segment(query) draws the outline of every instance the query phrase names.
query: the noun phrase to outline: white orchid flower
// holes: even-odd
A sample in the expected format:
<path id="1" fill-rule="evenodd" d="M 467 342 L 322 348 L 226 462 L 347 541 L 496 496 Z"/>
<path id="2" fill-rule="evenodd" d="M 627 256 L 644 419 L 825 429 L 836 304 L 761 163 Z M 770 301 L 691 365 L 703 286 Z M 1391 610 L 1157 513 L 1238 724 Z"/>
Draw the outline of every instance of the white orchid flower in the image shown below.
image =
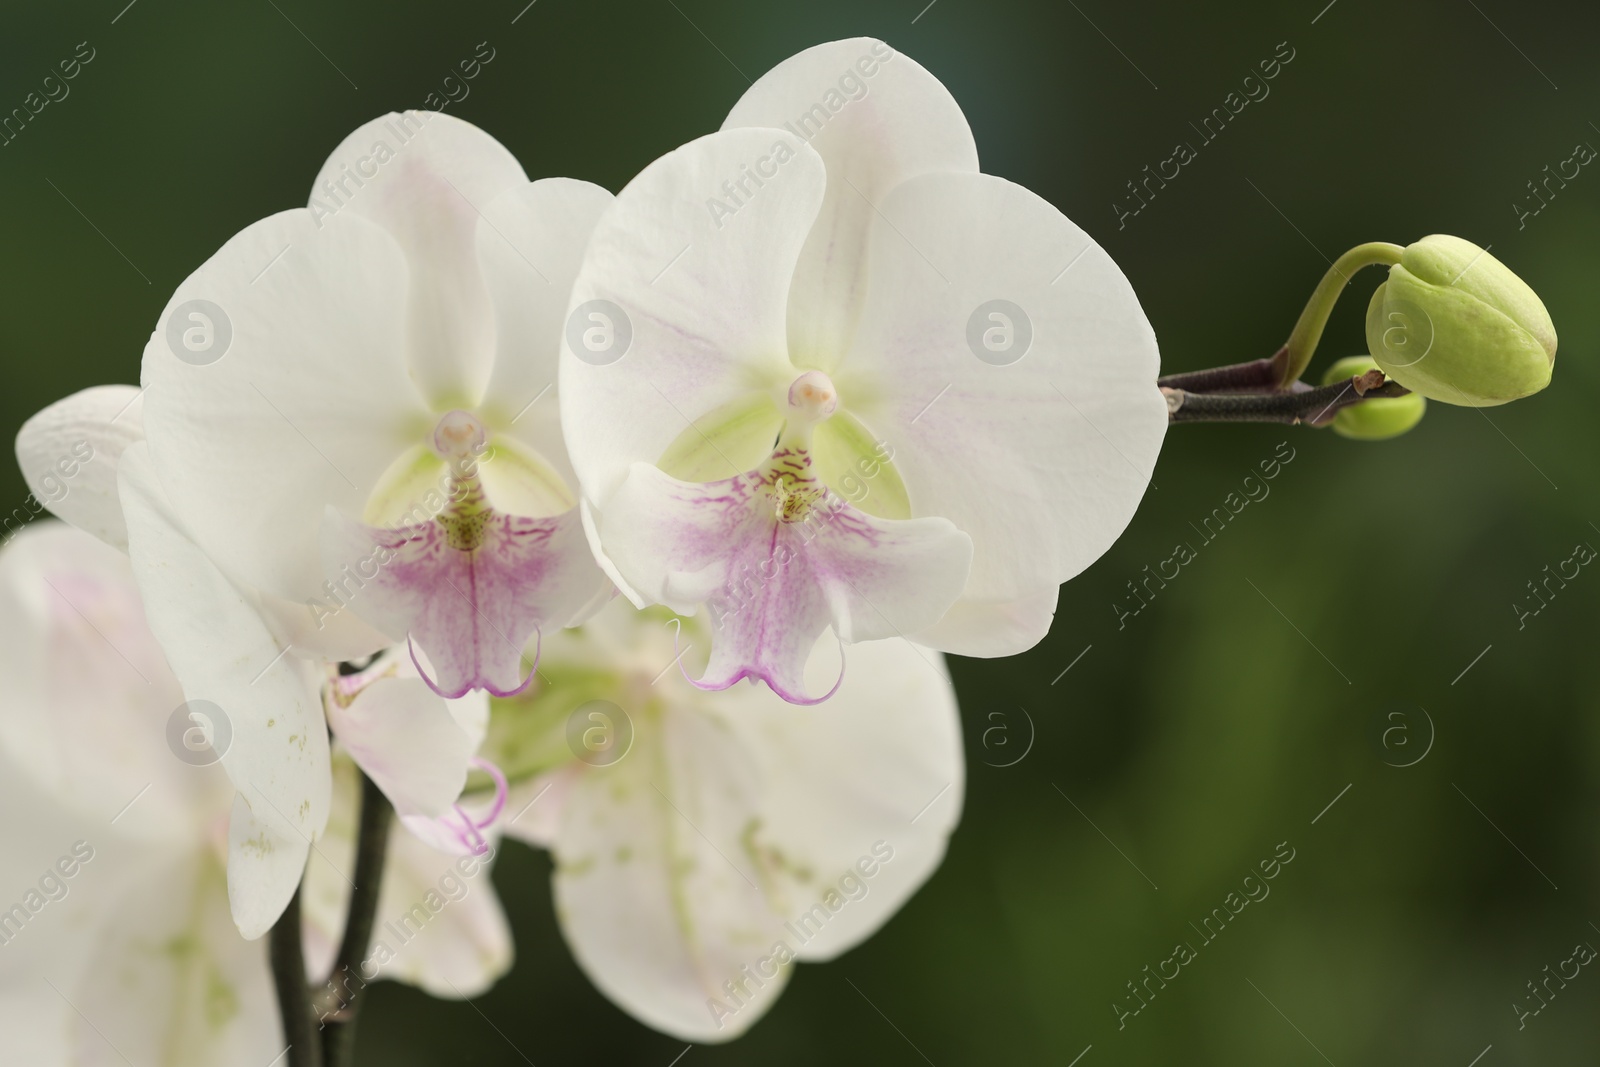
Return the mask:
<path id="1" fill-rule="evenodd" d="M 233 917 L 245 938 L 258 938 L 274 925 L 302 880 L 309 855 L 328 825 L 333 777 L 329 730 L 402 815 L 418 826 L 438 820 L 433 842 L 457 838 L 483 850 L 482 827 L 456 807 L 487 723 L 487 699 L 481 692 L 451 702 L 433 693 L 402 658 L 390 653 L 357 678 L 344 678 L 315 648 L 358 647 L 368 640 L 352 618 L 319 634 L 305 634 L 302 613 L 225 573 L 196 543 L 176 515 L 152 469 L 140 419 L 139 392 L 128 386 L 105 386 L 70 396 L 31 418 L 18 435 L 18 458 L 30 487 L 57 515 L 130 551 L 134 571 L 143 587 L 143 613 L 190 701 L 203 703 L 212 729 L 227 731 L 218 747 L 221 763 L 236 788 L 229 828 L 228 888 Z M 89 456 L 73 468 L 65 493 L 52 492 L 50 478 L 65 476 L 57 455 Z"/>
<path id="2" fill-rule="evenodd" d="M 188 718 L 183 692 L 146 620 L 129 559 L 90 536 L 52 521 L 24 529 L 0 554 L 0 672 L 10 691 L 0 710 L 0 792 L 12 817 L 0 835 L 0 865 L 15 900 L 0 901 L 0 1062 L 46 1066 L 161 1063 L 167 1067 L 263 1067 L 284 1052 L 264 942 L 243 940 L 231 921 L 223 863 L 228 854 L 234 790 L 207 745 L 188 743 L 205 720 Z M 381 933 L 393 947 L 370 958 L 361 979 L 397 978 L 446 996 L 478 992 L 509 967 L 511 941 L 487 876 L 468 895 L 460 858 L 399 832 L 392 836 L 378 913 L 380 932 L 397 924 L 404 937 Z M 306 883 L 305 933 L 308 969 L 319 983 L 328 971 L 342 927 L 355 799 L 355 767 L 342 756 L 332 816 Z"/>
<path id="3" fill-rule="evenodd" d="M 816 46 L 784 62 L 753 84 L 719 131 L 658 159 L 622 191 L 600 220 L 576 280 L 560 378 L 564 428 L 598 546 L 620 587 L 637 604 L 662 603 L 683 614 L 706 604 L 719 629 L 703 686 L 719 688 L 757 677 L 791 701 L 811 703 L 798 678 L 817 638 L 830 626 L 844 643 L 901 635 L 945 651 L 978 656 L 1012 655 L 1047 633 L 1060 585 L 1098 558 L 1127 525 L 1149 481 L 1166 428 L 1154 335 L 1129 284 L 1107 254 L 1048 202 L 1007 180 L 980 173 L 972 133 L 951 94 L 923 68 L 878 41 L 859 39 Z"/>
<path id="4" fill-rule="evenodd" d="M 563 179 L 530 182 L 514 158 L 488 134 L 449 116 L 406 111 L 365 124 L 336 149 L 317 178 L 309 207 L 276 214 L 241 231 L 176 290 L 143 356 L 144 416 L 154 470 L 178 518 L 222 568 L 265 594 L 298 606 L 304 629 L 320 634 L 332 618 L 352 612 L 412 649 L 435 691 L 453 699 L 474 688 L 515 693 L 533 676 L 521 656 L 528 637 L 576 619 L 609 590 L 580 529 L 552 391 L 567 291 L 588 233 L 611 194 L 591 184 Z"/>
<path id="5" fill-rule="evenodd" d="M 691 1042 L 729 1041 L 769 1009 L 799 960 L 827 961 L 863 941 L 886 922 L 938 867 L 963 803 L 964 763 L 957 709 L 941 656 L 897 639 L 862 644 L 854 651 L 860 667 L 827 705 L 801 713 L 761 687 L 709 693 L 693 687 L 674 668 L 680 633 L 687 653 L 705 649 L 709 628 L 697 620 L 675 621 L 658 609 L 637 612 L 619 599 L 580 627 L 548 640 L 539 683 L 528 695 L 496 703 L 487 748 L 515 781 L 505 833 L 549 847 L 555 858 L 554 893 L 560 924 L 580 966 L 607 996 L 646 1024 Z M 810 673 L 827 674 L 826 656 L 818 656 Z"/>

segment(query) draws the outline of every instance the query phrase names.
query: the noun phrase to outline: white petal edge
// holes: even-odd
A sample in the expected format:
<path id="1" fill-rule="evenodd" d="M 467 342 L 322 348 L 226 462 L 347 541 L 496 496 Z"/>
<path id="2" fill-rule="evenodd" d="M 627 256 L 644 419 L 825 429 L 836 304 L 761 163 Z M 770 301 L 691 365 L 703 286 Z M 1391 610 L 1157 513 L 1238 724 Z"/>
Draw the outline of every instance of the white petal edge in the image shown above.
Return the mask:
<path id="1" fill-rule="evenodd" d="M 340 743 L 386 795 L 399 814 L 435 817 L 449 809 L 464 787 L 474 745 L 455 717 L 448 703 L 417 678 L 381 678 L 364 688 L 347 707 L 331 701 L 327 710 L 329 724 Z"/>
<path id="2" fill-rule="evenodd" d="M 942 515 L 974 538 L 974 560 L 965 598 L 1016 602 L 1072 578 L 1103 554 L 1126 528 L 1148 486 L 1167 427 L 1166 405 L 1156 386 L 1159 358 L 1154 334 L 1128 281 L 1103 249 L 1049 203 L 1016 184 L 989 175 L 933 174 L 910 179 L 888 195 L 873 229 L 871 298 L 853 348 L 835 379 L 842 399 L 875 435 L 887 441 L 909 493 L 914 515 Z M 1032 329 L 1028 347 L 991 354 L 983 337 L 998 345 L 1022 345 L 1024 322 Z M 996 309 L 997 299 L 1022 311 Z"/>
<path id="3" fill-rule="evenodd" d="M 161 484 L 191 533 L 225 569 L 265 592 L 300 604 L 324 595 L 318 536 L 326 506 L 359 516 L 382 473 L 435 424 L 404 364 L 404 296 L 409 276 L 404 255 L 384 230 L 352 214 L 340 214 L 319 226 L 303 208 L 269 217 L 240 232 L 179 287 L 163 313 L 162 324 L 181 317 L 190 301 L 206 300 L 225 317 L 232 332 L 227 348 L 209 363 L 189 363 L 169 342 L 165 325 L 156 331 L 143 353 L 145 431 Z"/>
<path id="4" fill-rule="evenodd" d="M 1060 587 L 1055 585 L 1046 591 L 1017 601 L 994 602 L 965 599 L 957 601 L 939 622 L 908 637 L 917 643 L 949 653 L 976 658 L 998 658 L 1019 654 L 1037 645 L 1048 633 L 1057 609 Z"/>
<path id="5" fill-rule="evenodd" d="M 406 354 L 411 373 L 428 399 L 438 406 L 469 406 L 481 397 L 493 357 L 494 332 L 488 291 L 475 254 L 475 237 L 483 210 L 504 191 L 528 184 L 526 175 L 511 153 L 489 134 L 470 123 L 439 112 L 410 110 L 373 119 L 349 135 L 331 154 L 314 183 L 309 209 L 318 222 L 346 213 L 362 216 L 386 230 L 404 252 L 409 268 L 405 298 Z"/>
<path id="6" fill-rule="evenodd" d="M 142 439 L 142 391 L 133 386 L 109 385 L 88 388 L 54 403 L 28 419 L 17 434 L 16 455 L 33 500 L 61 518 L 118 549 L 127 550 L 127 533 L 116 485 L 117 459 L 129 444 Z M 11 531 L 11 518 L 5 520 L 6 531 Z"/>
<path id="7" fill-rule="evenodd" d="M 245 938 L 259 937 L 272 925 L 298 884 L 309 844 L 325 825 L 330 804 L 329 743 L 322 707 L 310 669 L 280 647 L 248 599 L 188 537 L 164 499 L 142 442 L 127 449 L 120 465 L 120 490 L 129 523 L 131 553 L 151 628 L 160 641 L 189 701 L 206 700 L 219 708 L 231 727 L 232 739 L 220 760 L 238 792 L 230 825 L 229 891 L 236 921 Z"/>
<path id="8" fill-rule="evenodd" d="M 938 79 L 915 61 L 873 38 L 856 38 L 817 45 L 788 58 L 758 79 L 733 108 L 722 127 L 778 127 L 802 137 L 820 154 L 827 168 L 827 194 L 796 270 L 789 301 L 788 337 L 794 361 L 829 370 L 846 350 L 868 292 L 868 236 L 877 206 L 893 187 L 918 174 L 947 171 L 977 173 L 979 160 L 971 129 L 955 99 Z"/>

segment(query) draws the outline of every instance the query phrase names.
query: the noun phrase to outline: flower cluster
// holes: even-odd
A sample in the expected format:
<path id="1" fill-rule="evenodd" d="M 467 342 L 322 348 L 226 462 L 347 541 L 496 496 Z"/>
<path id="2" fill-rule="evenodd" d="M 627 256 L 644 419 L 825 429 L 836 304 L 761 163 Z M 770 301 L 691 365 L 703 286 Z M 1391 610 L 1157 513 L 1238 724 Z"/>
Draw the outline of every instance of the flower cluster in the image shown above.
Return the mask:
<path id="1" fill-rule="evenodd" d="M 719 129 L 653 162 L 616 196 L 585 181 L 529 175 L 485 132 L 440 112 L 384 116 L 350 134 L 313 180 L 310 204 L 248 225 L 176 288 L 144 351 L 139 386 L 100 386 L 60 401 L 25 424 L 16 447 L 31 488 L 65 523 L 31 529 L 0 555 L 8 679 L 26 693 L 0 713 L 3 788 L 46 794 L 45 817 L 10 823 L 5 853 L 21 884 L 82 840 L 96 858 L 7 955 L 41 970 L 135 1062 L 267 1063 L 282 1047 L 262 938 L 297 900 L 312 984 L 328 975 L 350 903 L 360 795 L 376 794 L 396 811 L 371 950 L 318 1001 L 336 1019 L 352 983 L 394 976 L 443 996 L 471 996 L 510 966 L 510 941 L 493 891 L 467 874 L 508 834 L 551 850 L 560 920 L 579 963 L 605 993 L 648 1024 L 696 1042 L 735 1037 L 771 1004 L 798 960 L 827 960 L 869 936 L 933 873 L 960 812 L 964 769 L 956 707 L 941 652 L 1000 657 L 1031 648 L 1050 628 L 1059 586 L 1103 554 L 1131 519 L 1149 480 L 1168 424 L 1154 335 L 1128 282 L 1103 250 L 1043 198 L 980 169 L 972 133 L 951 95 L 928 71 L 880 42 L 851 39 L 803 51 L 756 81 Z M 47 990 L 34 1017 L 0 1035 L 8 1062 L 67 1062 L 92 1035 Z M 48 492 L 59 457 L 81 442 L 71 493 Z"/>

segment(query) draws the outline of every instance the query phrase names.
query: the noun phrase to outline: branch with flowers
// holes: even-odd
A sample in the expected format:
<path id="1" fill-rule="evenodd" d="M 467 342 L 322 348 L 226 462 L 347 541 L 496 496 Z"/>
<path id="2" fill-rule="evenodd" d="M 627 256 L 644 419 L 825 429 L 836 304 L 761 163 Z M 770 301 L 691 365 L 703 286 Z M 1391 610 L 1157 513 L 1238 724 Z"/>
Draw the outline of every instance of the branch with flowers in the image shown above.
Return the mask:
<path id="1" fill-rule="evenodd" d="M 807 49 L 752 84 L 721 128 L 649 164 L 617 196 L 585 181 L 530 177 L 491 135 L 451 116 L 410 112 L 375 119 L 348 136 L 318 174 L 311 204 L 248 225 L 177 287 L 143 353 L 139 387 L 106 385 L 68 397 L 28 420 L 16 443 L 25 477 L 39 492 L 69 440 L 93 445 L 76 490 L 0 554 L 0 618 L 24 625 L 30 641 L 0 643 L 5 668 L 64 719 L 86 715 L 82 760 L 58 767 L 47 731 L 0 729 L 0 753 L 58 799 L 29 833 L 104 841 L 80 903 L 102 918 L 78 925 L 36 920 L 66 1003 L 135 1062 L 346 1067 L 368 983 L 391 978 L 451 1000 L 477 996 L 511 967 L 510 931 L 484 871 L 507 838 L 550 850 L 559 922 L 580 967 L 609 998 L 652 1027 L 691 1042 L 733 1040 L 770 1008 L 799 961 L 827 961 L 870 936 L 936 871 L 963 805 L 961 728 L 944 654 L 997 658 L 1026 652 L 1050 631 L 1060 587 L 1108 551 L 1137 512 L 1170 424 L 1207 421 L 1301 422 L 1360 438 L 1386 438 L 1416 425 L 1427 399 L 1479 407 L 1525 396 L 1548 384 L 1556 336 L 1538 297 L 1486 252 L 1455 238 L 1357 246 L 1332 265 L 1280 352 L 1250 363 L 1161 377 L 1156 339 L 1133 288 L 1104 250 L 1047 201 L 978 167 L 975 141 L 957 102 L 929 72 L 881 42 L 857 38 Z M 1318 386 L 1302 381 L 1335 300 L 1366 265 L 1389 268 L 1367 314 L 1368 355 L 1335 362 Z M 92 713 L 32 649 L 40 635 L 98 674 L 133 667 L 146 688 L 109 688 Z M 3 1041 L 89 1040 L 51 1012 Z M 155 932 L 184 949 L 155 964 L 126 931 Z M 82 831 L 80 813 L 131 797 L 127 815 Z M 96 977 L 138 974 L 135 993 Z M 838 494 L 861 475 L 873 492 Z"/>

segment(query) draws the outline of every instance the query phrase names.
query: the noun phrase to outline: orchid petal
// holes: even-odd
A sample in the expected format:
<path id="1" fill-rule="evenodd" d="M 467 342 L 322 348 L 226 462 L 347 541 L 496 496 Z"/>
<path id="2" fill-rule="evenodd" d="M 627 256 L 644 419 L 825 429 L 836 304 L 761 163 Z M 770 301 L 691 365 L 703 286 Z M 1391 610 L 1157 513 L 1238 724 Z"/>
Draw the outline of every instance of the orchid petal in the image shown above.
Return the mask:
<path id="1" fill-rule="evenodd" d="M 502 697 L 522 690 L 532 678 L 532 664 L 524 665 L 523 646 L 542 628 L 562 627 L 591 600 L 600 580 L 575 509 L 550 518 L 532 519 L 484 510 L 461 522 L 471 527 L 469 542 L 460 542 L 438 519 L 390 530 L 358 524 L 329 509 L 325 528 L 326 564 L 331 581 L 343 581 L 349 561 L 369 561 L 370 567 L 357 563 L 354 587 L 344 586 L 354 608 L 397 641 L 410 640 L 432 663 L 431 688 L 452 699 L 478 686 Z"/>
<path id="2" fill-rule="evenodd" d="M 790 975 L 787 966 L 753 982 L 744 978 L 740 967 L 755 964 L 783 934 L 781 918 L 770 909 L 759 869 L 740 844 L 759 809 L 760 780 L 738 740 L 695 710 L 667 705 L 660 713 L 652 736 L 638 736 L 631 755 L 610 766 L 588 770 L 565 800 L 560 836 L 555 846 L 554 894 L 564 933 L 581 968 L 602 992 L 647 1024 L 689 1042 L 727 1041 L 745 1030 L 775 999 Z M 723 981 L 748 983 L 745 1008 L 730 1017 L 711 1011 L 711 998 L 727 999 Z"/>
<path id="3" fill-rule="evenodd" d="M 951 93 L 927 70 L 877 39 L 857 38 L 816 45 L 778 64 L 755 82 L 734 107 L 722 127 L 779 127 L 803 136 L 827 167 L 827 193 L 795 271 L 789 299 L 788 336 L 791 356 L 797 364 L 831 370 L 846 350 L 868 295 L 868 236 L 877 206 L 891 189 L 910 177 L 935 171 L 977 172 L 978 157 L 970 127 Z"/>
<path id="4" fill-rule="evenodd" d="M 861 641 L 914 632 L 937 621 L 961 592 L 971 561 L 971 540 L 944 519 L 883 520 L 870 516 L 829 493 L 821 496 L 799 516 L 781 517 L 771 494 L 775 480 L 787 479 L 802 492 L 814 484 L 805 452 L 778 451 L 771 468 L 728 480 L 697 485 L 678 481 L 646 464 L 637 464 L 601 516 L 600 535 L 615 565 L 645 597 L 687 615 L 706 602 L 717 630 L 702 688 L 723 689 L 744 677 L 759 678 L 792 703 L 813 703 L 826 697 L 807 697 L 803 670 L 819 636 L 831 625 L 843 641 Z"/>
<path id="5" fill-rule="evenodd" d="M 311 839 L 303 836 L 298 826 L 259 794 L 253 805 L 243 792 L 236 794 L 229 823 L 227 879 L 229 906 L 239 933 L 247 940 L 259 939 L 275 925 L 301 883 L 312 846 Z"/>
<path id="6" fill-rule="evenodd" d="M 872 298 L 839 375 L 841 395 L 868 398 L 851 410 L 890 444 L 916 514 L 942 515 L 973 537 L 975 557 L 965 597 L 988 601 L 1020 601 L 1073 577 L 1106 551 L 1130 520 L 1150 480 L 1168 423 L 1165 403 L 1154 382 L 1160 368 L 1155 338 L 1129 283 L 1103 250 L 1050 204 L 1019 186 L 989 175 L 934 174 L 910 179 L 887 196 L 873 225 L 870 261 Z M 1002 365 L 985 360 L 969 344 L 975 322 L 979 330 L 1011 328 L 1010 343 L 1022 344 L 1024 324 L 1032 338 Z M 1013 306 L 998 312 L 984 312 L 998 299 Z"/>
<path id="7" fill-rule="evenodd" d="M 156 482 L 145 443 L 130 446 L 120 461 L 120 492 L 128 520 L 134 569 L 143 597 L 147 618 L 189 700 L 209 700 L 227 718 L 232 738 L 220 760 L 238 791 L 230 827 L 229 891 L 239 929 L 248 938 L 260 937 L 275 921 L 297 885 L 310 842 L 323 828 L 329 807 L 329 747 L 323 711 L 310 670 L 278 645 L 250 601 L 187 535 Z"/>
<path id="8" fill-rule="evenodd" d="M 833 699 L 800 715 L 769 694 L 742 686 L 708 708 L 740 738 L 755 760 L 764 784 L 755 848 L 774 880 L 773 907 L 788 920 L 797 957 L 810 960 L 829 960 L 864 940 L 884 924 L 937 869 L 962 809 L 965 777 L 962 738 L 956 699 L 941 655 L 892 638 L 851 646 L 851 676 Z"/>
<path id="9" fill-rule="evenodd" d="M 1052 586 L 1041 593 L 1015 601 L 982 601 L 964 598 L 956 602 L 941 620 L 930 627 L 907 636 L 918 643 L 960 655 L 979 658 L 996 658 L 1018 654 L 1035 646 L 1047 635 L 1057 609 L 1060 587 Z"/>
<path id="10" fill-rule="evenodd" d="M 768 1009 L 791 973 L 790 959 L 830 959 L 879 929 L 938 866 L 961 808 L 964 783 L 961 736 L 955 701 L 941 657 L 904 641 L 890 639 L 852 647 L 857 669 L 831 702 L 800 714 L 766 689 L 745 686 L 711 696 L 670 678 L 634 720 L 633 747 L 624 758 L 603 766 L 572 765 L 545 776 L 535 792 L 545 825 L 507 828 L 518 836 L 553 839 L 557 911 L 578 962 L 605 994 L 649 1025 L 693 1042 L 736 1038 Z M 642 655 L 646 671 L 671 648 L 666 629 L 616 603 L 582 630 L 555 635 L 549 652 L 555 670 L 583 645 L 622 645 Z M 821 666 L 827 651 L 819 647 L 810 666 Z"/>
<path id="11" fill-rule="evenodd" d="M 363 689 L 348 705 L 337 699 L 328 701 L 327 718 L 336 738 L 402 815 L 418 814 L 433 817 L 447 811 L 463 788 L 473 750 L 470 738 L 457 722 L 446 702 L 416 679 L 380 678 Z"/>
<path id="12" fill-rule="evenodd" d="M 382 975 L 415 986 L 435 997 L 450 999 L 475 998 L 511 969 L 513 955 L 512 934 L 488 872 L 497 853 L 492 835 L 489 852 L 482 856 L 463 856 L 435 850 L 412 834 L 403 832 L 392 835 L 389 860 L 378 905 L 373 954 L 380 958 L 393 954 L 382 966 Z"/>
<path id="13" fill-rule="evenodd" d="M 160 329 L 144 351 L 145 429 L 162 485 L 194 536 L 225 570 L 269 594 L 300 603 L 322 595 L 318 531 L 327 505 L 358 515 L 387 467 L 434 422 L 406 373 L 403 295 L 408 283 L 406 258 L 385 231 L 346 212 L 318 226 L 309 212 L 302 210 L 273 215 L 239 233 L 177 289 L 162 320 L 169 321 L 192 300 L 209 301 L 230 323 L 229 347 L 213 362 L 197 366 L 178 356 Z"/>
<path id="14" fill-rule="evenodd" d="M 129 444 L 142 438 L 142 392 L 131 386 L 95 386 L 58 401 L 30 418 L 19 431 L 16 448 L 19 464 L 33 498 L 59 517 L 119 549 L 126 550 L 127 534 L 116 486 L 116 460 Z"/>
<path id="15" fill-rule="evenodd" d="M 232 790 L 220 769 L 180 764 L 169 747 L 168 724 L 186 698 L 147 622 L 129 557 L 84 532 L 50 520 L 23 530 L 0 554 L 0 674 L 7 682 L 6 714 L 0 714 L 0 745 L 16 764 L 16 773 L 47 791 L 52 804 L 117 822 L 118 833 L 151 842 L 186 842 L 228 806 Z"/>
<path id="16" fill-rule="evenodd" d="M 527 177 L 513 156 L 490 135 L 469 123 L 438 112 L 413 110 L 384 116 L 355 130 L 333 151 L 314 184 L 309 208 L 320 224 L 328 215 L 356 214 L 384 228 L 404 252 L 408 268 L 405 289 L 406 358 L 412 375 L 429 401 L 439 408 L 472 406 L 482 394 L 493 356 L 494 332 L 489 296 L 474 250 L 481 212 L 504 191 L 527 185 Z"/>
<path id="17" fill-rule="evenodd" d="M 73 1016 L 74 1064 L 120 1067 L 130 1063 L 183 1067 L 265 1064 L 284 1049 L 264 943 L 241 940 L 230 923 L 222 869 L 212 857 L 200 852 L 150 878 L 123 881 L 122 894 L 103 930 L 95 956 L 71 998 L 79 1012 Z"/>
<path id="18" fill-rule="evenodd" d="M 511 189 L 490 202 L 478 222 L 476 235 L 477 255 L 493 301 L 497 346 L 490 383 L 484 395 L 483 413 L 491 426 L 531 447 L 570 484 L 576 483 L 561 431 L 555 386 L 571 288 L 593 227 L 614 197 L 598 185 L 566 178 L 550 178 Z"/>
<path id="19" fill-rule="evenodd" d="M 632 336 L 621 358 L 605 363 L 588 362 L 564 342 L 559 381 L 563 430 L 585 494 L 602 507 L 635 461 L 656 462 L 694 419 L 754 392 L 788 386 L 794 372 L 786 357 L 786 302 L 794 266 L 823 196 L 825 176 L 821 158 L 791 134 L 777 130 L 741 129 L 705 136 L 655 161 L 623 189 L 597 224 L 571 295 L 572 314 L 596 314 L 593 301 L 610 302 L 603 318 L 623 316 Z M 726 196 L 720 185 L 742 179 L 741 167 L 773 170 L 734 213 L 708 210 L 708 199 Z M 721 476 L 737 475 L 743 468 L 730 463 Z"/>

